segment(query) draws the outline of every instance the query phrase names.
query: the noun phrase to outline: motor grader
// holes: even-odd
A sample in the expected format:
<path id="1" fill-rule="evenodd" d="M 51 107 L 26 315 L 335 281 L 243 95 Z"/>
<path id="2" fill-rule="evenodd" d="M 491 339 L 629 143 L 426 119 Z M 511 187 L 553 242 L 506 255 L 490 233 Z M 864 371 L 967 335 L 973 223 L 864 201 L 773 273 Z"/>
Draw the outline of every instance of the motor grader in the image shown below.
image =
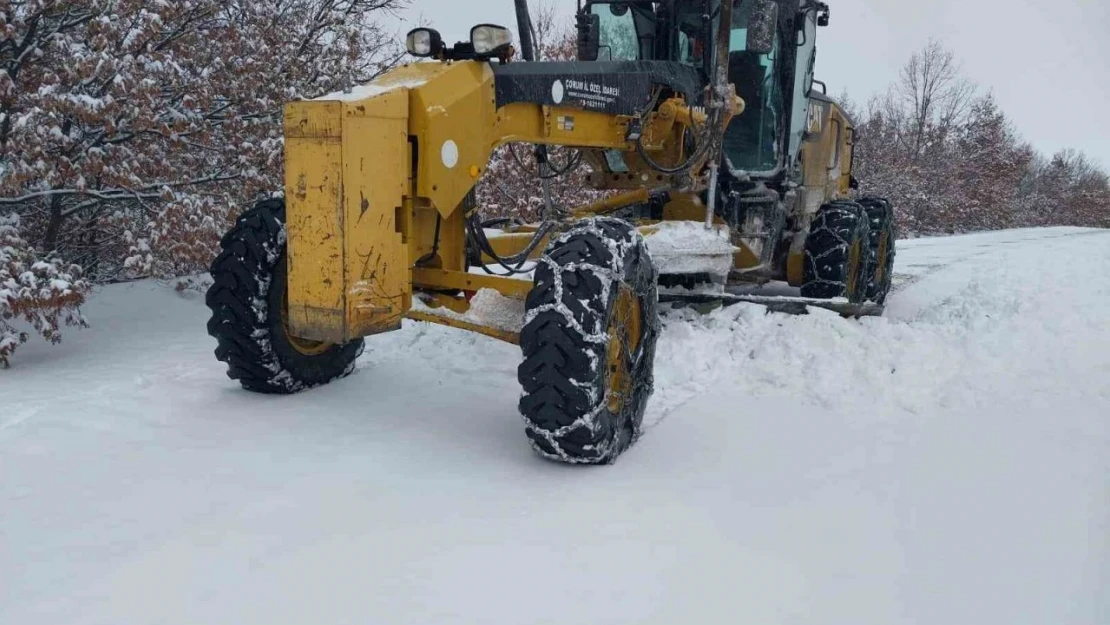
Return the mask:
<path id="1" fill-rule="evenodd" d="M 855 125 L 842 108 L 815 88 L 816 31 L 829 23 L 829 6 L 813 0 L 586 0 L 577 10 L 577 62 L 537 62 L 526 0 L 516 0 L 520 57 L 509 29 L 485 23 L 472 28 L 470 41 L 449 45 L 430 27 L 410 31 L 406 43 L 416 61 L 383 74 L 369 84 L 284 107 L 285 194 L 261 201 L 239 217 L 212 266 L 209 333 L 218 340 L 217 356 L 246 390 L 292 394 L 350 374 L 368 336 L 399 329 L 405 320 L 442 324 L 520 345 L 520 407 L 530 444 L 541 455 L 564 463 L 609 464 L 637 440 L 651 390 L 661 302 L 686 299 L 828 307 L 847 315 L 879 314 L 890 285 L 894 252 L 894 218 L 890 202 L 876 198 L 848 199 L 859 186 L 852 174 Z M 572 151 L 604 199 L 577 207 L 558 206 L 547 197 L 540 223 L 484 223 L 474 194 L 495 149 L 506 144 L 534 145 L 542 184 L 563 171 L 548 154 L 549 146 Z M 774 280 L 801 291 L 769 297 L 751 288 Z"/>

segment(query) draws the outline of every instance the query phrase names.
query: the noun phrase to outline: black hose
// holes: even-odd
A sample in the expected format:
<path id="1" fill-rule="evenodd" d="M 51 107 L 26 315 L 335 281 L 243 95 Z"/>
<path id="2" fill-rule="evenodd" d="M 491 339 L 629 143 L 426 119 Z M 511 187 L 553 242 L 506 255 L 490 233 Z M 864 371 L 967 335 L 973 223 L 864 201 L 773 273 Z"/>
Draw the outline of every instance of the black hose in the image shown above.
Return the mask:
<path id="1" fill-rule="evenodd" d="M 494 259 L 495 263 L 507 271 L 507 274 L 500 274 L 493 271 L 484 263 L 479 262 L 484 272 L 490 275 L 501 276 L 530 273 L 532 269 L 522 270 L 523 265 L 528 262 L 529 258 L 545 237 L 549 235 L 556 227 L 555 222 L 547 222 L 537 231 L 528 245 L 519 253 L 510 257 L 500 257 L 493 249 L 482 228 L 482 224 L 475 218 L 467 219 L 467 237 L 471 244 L 478 250 L 479 254 L 484 254 Z"/>
<path id="2" fill-rule="evenodd" d="M 491 228 L 489 229 L 500 227 L 509 224 L 524 225 L 524 222 L 518 218 L 501 217 L 503 218 L 495 218 L 486 220 L 480 223 L 483 228 Z"/>
<path id="3" fill-rule="evenodd" d="M 551 170 L 549 174 L 542 174 L 527 167 L 516 152 L 513 143 L 509 143 L 507 146 L 511 155 L 519 168 L 525 173 L 540 180 L 550 180 L 560 177 L 577 169 L 583 161 L 583 152 L 580 150 L 576 150 L 574 155 L 568 156 L 566 165 L 562 168 L 550 167 L 550 160 L 548 165 Z"/>
<path id="4" fill-rule="evenodd" d="M 711 133 L 713 128 L 719 126 L 720 111 L 714 111 L 710 119 L 707 119 L 705 126 L 706 131 L 695 150 L 685 162 L 675 167 L 668 167 L 657 163 L 647 155 L 642 136 L 636 142 L 637 153 L 644 162 L 654 170 L 666 174 L 677 174 L 686 172 L 709 150 L 713 143 Z"/>
<path id="5" fill-rule="evenodd" d="M 712 128 L 719 123 L 720 110 L 715 110 L 710 117 L 702 127 L 703 132 L 697 146 L 688 159 L 682 164 L 676 167 L 667 167 L 657 163 L 647 154 L 643 144 L 643 135 L 636 142 L 637 155 L 652 169 L 665 174 L 674 174 L 683 173 L 690 169 L 712 144 Z M 646 108 L 640 113 L 640 117 L 644 118 L 655 109 L 662 92 L 657 89 L 654 93 Z"/>

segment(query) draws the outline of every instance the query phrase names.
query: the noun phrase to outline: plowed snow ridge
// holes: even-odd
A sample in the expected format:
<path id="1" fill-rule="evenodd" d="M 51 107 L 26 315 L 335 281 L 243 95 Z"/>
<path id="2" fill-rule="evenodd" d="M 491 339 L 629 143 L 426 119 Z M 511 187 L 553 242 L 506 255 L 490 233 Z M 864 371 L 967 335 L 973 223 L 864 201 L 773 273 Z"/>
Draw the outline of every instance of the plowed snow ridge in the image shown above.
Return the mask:
<path id="1" fill-rule="evenodd" d="M 847 321 L 824 311 L 793 318 L 745 304 L 701 316 L 678 310 L 666 315 L 646 436 L 612 468 L 567 468 L 541 461 L 529 451 L 516 410 L 518 348 L 425 323 L 370 340 L 355 376 L 329 387 L 287 398 L 259 397 L 239 390 L 213 358 L 203 303 L 150 283 L 104 288 L 86 308 L 95 328 L 67 335 L 62 347 L 27 344 L 0 381 L 0 624 L 41 625 L 392 623 L 740 623 L 972 625 L 1105 625 L 1110 617 L 1110 231 L 1050 228 L 900 242 L 895 292 L 885 318 Z"/>

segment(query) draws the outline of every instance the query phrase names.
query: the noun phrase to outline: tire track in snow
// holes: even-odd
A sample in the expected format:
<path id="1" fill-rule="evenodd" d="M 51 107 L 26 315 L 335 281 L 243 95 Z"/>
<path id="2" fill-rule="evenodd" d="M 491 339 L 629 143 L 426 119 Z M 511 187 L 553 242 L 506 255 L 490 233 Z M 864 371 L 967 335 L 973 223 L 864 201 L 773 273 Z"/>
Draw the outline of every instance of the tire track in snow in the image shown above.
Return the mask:
<path id="1" fill-rule="evenodd" d="M 22 426 L 31 422 L 42 413 L 46 405 L 44 402 L 34 402 L 18 404 L 11 407 L 15 414 L 11 417 L 0 421 L 0 440 L 14 438 L 18 436 Z"/>

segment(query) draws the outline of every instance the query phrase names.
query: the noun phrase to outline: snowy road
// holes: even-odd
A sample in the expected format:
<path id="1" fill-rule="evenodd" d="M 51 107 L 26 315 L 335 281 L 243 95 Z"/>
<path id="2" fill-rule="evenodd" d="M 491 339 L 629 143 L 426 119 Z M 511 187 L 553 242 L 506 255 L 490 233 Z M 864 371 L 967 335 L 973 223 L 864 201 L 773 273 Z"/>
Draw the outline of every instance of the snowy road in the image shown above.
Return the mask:
<path id="1" fill-rule="evenodd" d="M 515 405 L 518 349 L 485 338 L 420 324 L 372 340 L 355 376 L 329 387 L 290 398 L 254 397 L 227 379 L 204 330 L 204 305 L 150 284 L 106 288 L 86 307 L 95 329 L 69 334 L 61 348 L 28 344 L 0 377 L 0 623 L 14 625 L 559 623 L 1047 625 L 1110 623 L 1110 232 L 1051 228 L 904 242 L 900 247 L 898 285 L 885 318 L 850 322 L 820 311 L 805 318 L 766 314 L 758 305 L 737 306 L 702 317 L 678 311 L 668 313 L 646 437 L 612 468 L 566 468 L 538 460 L 527 447 Z"/>

